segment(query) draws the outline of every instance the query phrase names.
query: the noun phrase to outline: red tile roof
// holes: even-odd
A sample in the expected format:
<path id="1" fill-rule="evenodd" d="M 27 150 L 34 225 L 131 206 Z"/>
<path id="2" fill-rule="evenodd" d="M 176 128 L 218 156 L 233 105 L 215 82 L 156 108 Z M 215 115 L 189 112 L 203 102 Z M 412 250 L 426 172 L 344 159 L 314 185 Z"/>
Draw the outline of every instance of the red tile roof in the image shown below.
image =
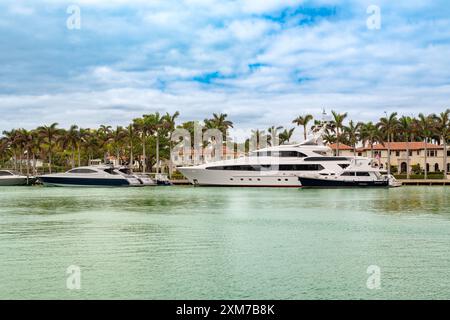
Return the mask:
<path id="1" fill-rule="evenodd" d="M 353 151 L 353 148 L 347 145 L 340 143 L 339 146 L 339 150 L 348 150 Z M 335 143 L 327 145 L 332 149 L 335 150 L 337 149 L 337 144 Z"/>
<path id="2" fill-rule="evenodd" d="M 387 150 L 389 146 L 392 151 L 398 150 L 421 150 L 425 149 L 425 143 L 423 142 L 408 142 L 410 143 L 402 142 L 393 142 L 389 143 L 385 142 L 384 145 L 380 144 L 375 144 L 373 147 L 374 150 Z M 443 149 L 443 146 L 435 144 L 427 143 L 426 145 L 427 149 Z M 364 150 L 369 150 L 371 149 L 370 145 L 357 149 L 361 151 Z"/>

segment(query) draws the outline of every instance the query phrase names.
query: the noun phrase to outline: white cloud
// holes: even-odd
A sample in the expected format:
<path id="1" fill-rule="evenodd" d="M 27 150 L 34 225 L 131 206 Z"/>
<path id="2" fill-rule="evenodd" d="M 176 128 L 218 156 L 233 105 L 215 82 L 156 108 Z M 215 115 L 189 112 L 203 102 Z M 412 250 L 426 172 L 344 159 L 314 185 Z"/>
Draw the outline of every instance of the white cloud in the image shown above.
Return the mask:
<path id="1" fill-rule="evenodd" d="M 365 4 L 351 0 L 342 5 L 336 0 L 324 0 L 309 2 L 283 0 L 247 1 L 192 0 L 176 1 L 114 0 L 110 2 L 81 0 L 77 2 L 82 8 L 82 29 L 78 32 L 67 32 L 64 22 L 65 11 L 60 1 L 46 0 L 46 16 L 32 1 L 23 1 L 22 13 L 31 15 L 26 26 L 18 19 L 0 15 L 0 26 L 4 27 L 3 42 L 9 49 L 0 53 L 2 61 L 8 61 L 0 66 L 0 131 L 15 126 L 31 126 L 56 121 L 66 125 L 76 122 L 83 126 L 93 126 L 101 123 L 122 124 L 143 113 L 158 110 L 162 112 L 180 110 L 184 120 L 202 119 L 214 112 L 226 112 L 239 128 L 264 128 L 277 122 L 288 127 L 293 117 L 304 112 L 320 113 L 322 107 L 350 112 L 353 118 L 376 119 L 384 109 L 408 112 L 439 111 L 448 103 L 450 71 L 448 59 L 450 55 L 449 18 L 442 15 L 437 5 L 418 1 L 403 5 L 382 0 L 383 28 L 376 32 L 365 29 Z M 337 15 L 330 17 L 320 11 L 320 5 L 338 5 Z M 300 3 L 305 9 L 290 15 Z M 286 8 L 288 13 L 281 20 L 279 13 Z M 438 16 L 432 19 L 422 18 L 434 14 Z"/>

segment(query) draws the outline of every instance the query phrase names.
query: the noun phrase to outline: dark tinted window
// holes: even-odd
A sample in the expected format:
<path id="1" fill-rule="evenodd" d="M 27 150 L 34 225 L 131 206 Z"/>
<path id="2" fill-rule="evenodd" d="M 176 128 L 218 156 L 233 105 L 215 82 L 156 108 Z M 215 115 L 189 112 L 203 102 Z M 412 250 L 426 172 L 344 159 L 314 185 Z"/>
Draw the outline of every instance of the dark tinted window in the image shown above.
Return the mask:
<path id="1" fill-rule="evenodd" d="M 300 152 L 296 151 L 270 151 L 266 152 L 258 152 L 257 155 L 261 157 L 265 156 L 282 157 L 292 157 L 301 158 L 306 157 L 306 155 Z"/>
<path id="2" fill-rule="evenodd" d="M 96 173 L 96 171 L 95 170 L 87 169 L 74 169 L 70 171 L 69 172 L 69 173 L 82 174 L 87 174 Z"/>
<path id="3" fill-rule="evenodd" d="M 292 165 L 280 165 L 279 168 L 280 171 L 318 171 L 324 169 L 324 168 L 322 165 L 318 164 L 294 164 Z"/>
<path id="4" fill-rule="evenodd" d="M 9 172 L 5 171 L 4 171 L 0 171 L 0 176 L 11 176 L 14 175 Z"/>
<path id="5" fill-rule="evenodd" d="M 349 160 L 345 157 L 309 157 L 303 160 L 306 161 L 339 161 L 347 161 Z"/>
<path id="6" fill-rule="evenodd" d="M 348 164 L 338 164 L 340 167 L 344 169 L 348 167 L 350 165 Z"/>
<path id="7" fill-rule="evenodd" d="M 341 175 L 344 176 L 355 176 L 355 172 L 345 172 Z"/>
<path id="8" fill-rule="evenodd" d="M 356 176 L 370 176 L 369 172 L 358 172 L 357 171 Z"/>
<path id="9" fill-rule="evenodd" d="M 306 157 L 306 155 L 300 152 L 296 151 L 279 151 L 279 156 L 282 157 L 296 157 L 301 158 Z"/>
<path id="10" fill-rule="evenodd" d="M 104 172 L 114 175 L 118 175 L 120 173 L 115 172 L 113 168 L 108 168 L 110 169 L 104 169 Z"/>
<path id="11" fill-rule="evenodd" d="M 258 171 L 269 170 L 292 171 L 318 171 L 324 169 L 323 165 L 317 164 L 293 164 L 291 165 L 278 165 L 280 166 L 275 165 L 271 166 L 271 165 L 242 165 L 222 166 L 208 167 L 207 170 L 222 170 L 245 171 Z"/>

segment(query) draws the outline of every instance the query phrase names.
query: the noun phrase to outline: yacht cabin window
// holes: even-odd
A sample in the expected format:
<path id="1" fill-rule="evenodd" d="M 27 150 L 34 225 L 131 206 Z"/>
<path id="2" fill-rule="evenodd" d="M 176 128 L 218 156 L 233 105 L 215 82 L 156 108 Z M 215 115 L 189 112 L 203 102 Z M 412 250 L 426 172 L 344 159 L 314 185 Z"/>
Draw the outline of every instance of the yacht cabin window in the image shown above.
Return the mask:
<path id="1" fill-rule="evenodd" d="M 74 170 L 70 170 L 69 173 L 82 174 L 89 174 L 96 173 L 96 171 L 91 169 L 72 169 Z"/>
<path id="2" fill-rule="evenodd" d="M 323 165 L 317 164 L 292 164 L 272 165 L 268 164 L 266 165 L 240 165 L 218 166 L 213 166 L 205 168 L 208 170 L 220 170 L 243 171 L 267 171 L 271 170 L 288 171 L 319 171 L 324 169 Z"/>
<path id="3" fill-rule="evenodd" d="M 7 171 L 0 171 L 0 176 L 12 176 L 13 174 Z"/>
<path id="4" fill-rule="evenodd" d="M 303 158 L 307 156 L 303 153 L 296 151 L 259 151 L 261 152 L 256 152 L 252 154 L 253 156 L 262 157 L 286 157 Z"/>
<path id="5" fill-rule="evenodd" d="M 370 173 L 368 172 L 356 172 L 356 176 L 366 176 L 364 177 L 370 176 Z"/>
<path id="6" fill-rule="evenodd" d="M 303 161 L 315 161 L 313 162 L 320 161 L 348 161 L 348 158 L 344 157 L 308 157 Z"/>

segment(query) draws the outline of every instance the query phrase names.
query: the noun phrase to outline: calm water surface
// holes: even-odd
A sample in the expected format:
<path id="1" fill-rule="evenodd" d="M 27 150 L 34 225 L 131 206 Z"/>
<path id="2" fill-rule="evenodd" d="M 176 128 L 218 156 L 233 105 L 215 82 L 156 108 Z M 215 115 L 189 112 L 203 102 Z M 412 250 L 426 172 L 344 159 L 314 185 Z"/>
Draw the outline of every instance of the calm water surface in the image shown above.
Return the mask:
<path id="1" fill-rule="evenodd" d="M 20 298 L 119 299 L 340 299 L 419 299 L 450 298 L 450 187 L 407 187 L 385 190 L 368 189 L 352 190 L 321 190 L 171 187 L 116 189 L 76 189 L 32 187 L 10 188 L 0 188 L 0 299 Z M 74 264 L 81 268 L 81 290 L 66 289 L 66 268 Z M 369 290 L 366 284 L 370 264 L 381 267 L 381 289 Z"/>

